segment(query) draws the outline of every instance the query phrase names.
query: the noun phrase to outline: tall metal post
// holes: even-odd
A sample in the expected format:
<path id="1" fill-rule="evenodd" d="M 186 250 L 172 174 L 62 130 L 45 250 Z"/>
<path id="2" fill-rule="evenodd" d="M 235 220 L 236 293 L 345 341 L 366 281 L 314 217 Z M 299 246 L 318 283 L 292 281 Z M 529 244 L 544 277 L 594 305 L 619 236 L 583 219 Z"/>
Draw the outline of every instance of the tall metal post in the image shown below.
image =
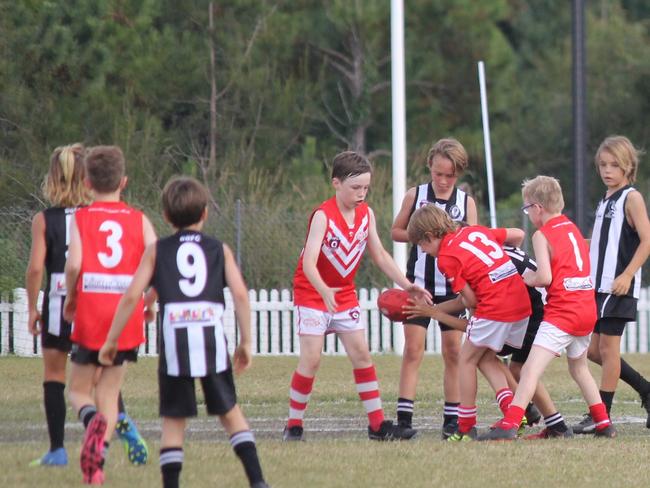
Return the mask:
<path id="1" fill-rule="evenodd" d="M 586 61 L 585 38 L 585 0 L 572 0 L 572 72 L 573 102 L 573 152 L 574 174 L 574 220 L 583 233 L 587 232 L 586 225 L 587 178 L 585 165 L 586 161 L 587 128 L 586 111 L 586 80 L 585 71 Z"/>

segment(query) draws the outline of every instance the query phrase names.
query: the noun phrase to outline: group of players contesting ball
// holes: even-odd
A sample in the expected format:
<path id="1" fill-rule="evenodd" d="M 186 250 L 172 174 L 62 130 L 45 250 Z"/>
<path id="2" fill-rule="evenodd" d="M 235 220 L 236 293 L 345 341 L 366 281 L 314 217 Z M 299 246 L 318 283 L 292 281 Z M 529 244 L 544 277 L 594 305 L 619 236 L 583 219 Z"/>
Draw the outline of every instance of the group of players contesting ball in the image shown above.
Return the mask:
<path id="1" fill-rule="evenodd" d="M 559 180 L 543 175 L 522 182 L 523 211 L 537 229 L 532 238 L 535 261 L 519 248 L 526 237 L 521 229 L 480 227 L 474 199 L 455 184 L 469 162 L 466 151 L 456 139 L 441 139 L 432 146 L 426 159 L 432 180 L 408 190 L 392 228 L 392 239 L 413 244 L 405 276 L 379 240 L 373 210 L 365 203 L 373 168 L 364 155 L 348 150 L 335 156 L 331 166 L 335 195 L 315 209 L 310 216 L 306 240 L 293 278 L 295 319 L 300 346 L 299 362 L 290 380 L 289 417 L 281 438 L 286 441 L 304 441 L 303 421 L 319 366 L 326 333 L 337 333 L 352 364 L 355 386 L 368 417 L 368 437 L 372 440 L 408 440 L 417 435 L 413 420 L 419 367 L 423 357 L 427 327 L 434 318 L 441 329 L 444 370 L 444 402 L 442 438 L 448 442 L 515 439 L 543 417 L 545 428 L 527 438 L 565 438 L 581 432 L 612 439 L 617 434 L 609 415 L 619 376 L 637 391 L 650 418 L 650 383 L 620 357 L 620 342 L 626 323 L 635 319 L 641 281 L 640 270 L 650 252 L 650 225 L 642 195 L 633 188 L 640 153 L 623 135 L 605 138 L 595 155 L 595 164 L 607 190 L 598 205 L 590 244 L 563 213 L 564 203 Z M 163 487 L 179 487 L 186 420 L 198 414 L 194 378 L 200 379 L 208 414 L 218 416 L 252 487 L 266 487 L 253 434 L 237 403 L 233 376 L 251 365 L 250 305 L 246 286 L 229 246 L 201 232 L 208 213 L 209 192 L 193 177 L 175 176 L 165 185 L 162 195 L 163 214 L 175 233 L 159 240 L 148 218 L 120 200 L 127 182 L 123 152 L 116 146 L 85 147 L 75 144 L 54 150 L 43 191 L 52 206 L 35 215 L 32 226 L 32 250 L 26 276 L 30 331 L 41 336 L 44 365 L 44 401 L 51 449 L 31 465 L 59 466 L 68 464 L 64 442 L 66 366 L 69 351 L 72 365 L 67 379 L 69 401 L 85 428 L 80 460 L 84 484 L 104 483 L 104 460 L 114 430 L 122 438 L 130 463 L 146 464 L 149 450 L 132 419 L 127 415 L 120 392 L 128 362 L 136 362 L 145 320 L 152 320 L 156 301 L 161 314 L 158 379 L 162 434 L 160 444 L 160 467 Z M 369 350 L 353 279 L 366 248 L 377 266 L 411 297 L 403 307 L 405 341 L 395 423 L 384 416 L 376 371 Z M 540 379 L 549 362 L 566 350 L 569 370 L 590 410 L 578 425 L 568 426 Z M 477 431 L 477 368 L 492 387 L 504 417 L 480 435 Z M 231 362 L 222 325 L 225 287 L 232 293 L 240 339 Z M 600 389 L 588 368 L 587 358 L 603 366 Z M 48 277 L 41 314 L 38 308 L 38 295 L 44 271 Z M 500 359 L 511 355 L 508 366 Z"/>

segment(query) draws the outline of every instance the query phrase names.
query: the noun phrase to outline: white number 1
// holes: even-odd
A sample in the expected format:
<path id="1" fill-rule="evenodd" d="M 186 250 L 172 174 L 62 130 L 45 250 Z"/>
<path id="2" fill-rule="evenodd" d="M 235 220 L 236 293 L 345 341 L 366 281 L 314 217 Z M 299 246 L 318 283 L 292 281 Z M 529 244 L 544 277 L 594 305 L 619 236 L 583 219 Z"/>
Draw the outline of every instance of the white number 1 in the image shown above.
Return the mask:
<path id="1" fill-rule="evenodd" d="M 578 266 L 579 272 L 583 270 L 584 263 L 579 250 L 578 243 L 573 233 L 569 231 L 568 235 L 570 240 L 572 244 L 576 262 L 577 268 Z"/>

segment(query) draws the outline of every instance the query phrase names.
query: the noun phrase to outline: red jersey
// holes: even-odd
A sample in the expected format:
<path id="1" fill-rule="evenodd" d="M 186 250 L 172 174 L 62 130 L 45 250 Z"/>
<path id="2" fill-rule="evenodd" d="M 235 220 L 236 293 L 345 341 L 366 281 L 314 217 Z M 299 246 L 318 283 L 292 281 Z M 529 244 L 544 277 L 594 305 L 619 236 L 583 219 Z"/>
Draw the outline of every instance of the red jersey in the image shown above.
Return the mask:
<path id="1" fill-rule="evenodd" d="M 317 268 L 324 282 L 330 287 L 338 287 L 342 288 L 336 294 L 337 312 L 359 306 L 355 288 L 354 278 L 367 243 L 370 220 L 369 206 L 364 202 L 356 207 L 354 225 L 349 225 L 345 220 L 336 203 L 335 196 L 320 205 L 310 217 L 310 224 L 316 211 L 320 210 L 324 212 L 327 219 L 327 227 L 318 258 L 317 263 Z M 298 262 L 293 281 L 294 293 L 294 304 L 320 310 L 327 310 L 322 298 L 306 277 L 303 270 L 304 247 Z"/>
<path id="2" fill-rule="evenodd" d="M 491 229 L 481 226 L 460 227 L 456 232 L 444 236 L 440 244 L 438 258 L 438 267 L 450 283 L 454 292 L 459 293 L 467 283 L 477 297 L 477 305 L 474 313 L 474 317 L 503 322 L 516 322 L 530 316 L 532 312 L 527 288 L 512 261 L 502 248 L 506 235 L 506 229 Z"/>
<path id="3" fill-rule="evenodd" d="M 594 289 L 590 276 L 590 267 L 589 248 L 578 227 L 565 216 L 561 215 L 551 219 L 539 229 L 547 239 L 551 253 L 551 264 L 552 281 L 547 287 L 546 304 L 544 308 L 544 320 L 552 324 L 567 333 L 577 336 L 584 336 L 589 334 L 593 331 L 597 317 Z"/>
<path id="4" fill-rule="evenodd" d="M 75 212 L 75 219 L 82 243 L 82 257 L 80 274 L 77 284 L 78 297 L 76 313 L 71 340 L 76 343 L 90 350 L 99 350 L 104 342 L 106 337 L 119 301 L 132 279 L 144 251 L 143 222 L 143 214 L 121 202 L 96 202 Z M 144 305 L 141 299 L 119 338 L 118 350 L 128 350 L 139 346 L 144 340 L 143 330 L 144 318 L 143 311 Z"/>

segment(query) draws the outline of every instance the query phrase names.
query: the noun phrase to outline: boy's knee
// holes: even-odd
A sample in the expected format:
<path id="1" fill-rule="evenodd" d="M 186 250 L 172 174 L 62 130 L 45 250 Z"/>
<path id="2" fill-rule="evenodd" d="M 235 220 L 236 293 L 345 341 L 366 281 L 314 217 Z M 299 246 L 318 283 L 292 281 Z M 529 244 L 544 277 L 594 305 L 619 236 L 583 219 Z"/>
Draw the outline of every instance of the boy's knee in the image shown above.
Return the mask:
<path id="1" fill-rule="evenodd" d="M 420 347 L 414 346 L 405 345 L 403 353 L 403 363 L 414 364 L 419 364 L 422 360 L 424 351 Z"/>
<path id="2" fill-rule="evenodd" d="M 442 349 L 442 354 L 445 365 L 454 365 L 458 363 L 460 356 L 460 347 L 456 345 L 452 345 Z"/>

